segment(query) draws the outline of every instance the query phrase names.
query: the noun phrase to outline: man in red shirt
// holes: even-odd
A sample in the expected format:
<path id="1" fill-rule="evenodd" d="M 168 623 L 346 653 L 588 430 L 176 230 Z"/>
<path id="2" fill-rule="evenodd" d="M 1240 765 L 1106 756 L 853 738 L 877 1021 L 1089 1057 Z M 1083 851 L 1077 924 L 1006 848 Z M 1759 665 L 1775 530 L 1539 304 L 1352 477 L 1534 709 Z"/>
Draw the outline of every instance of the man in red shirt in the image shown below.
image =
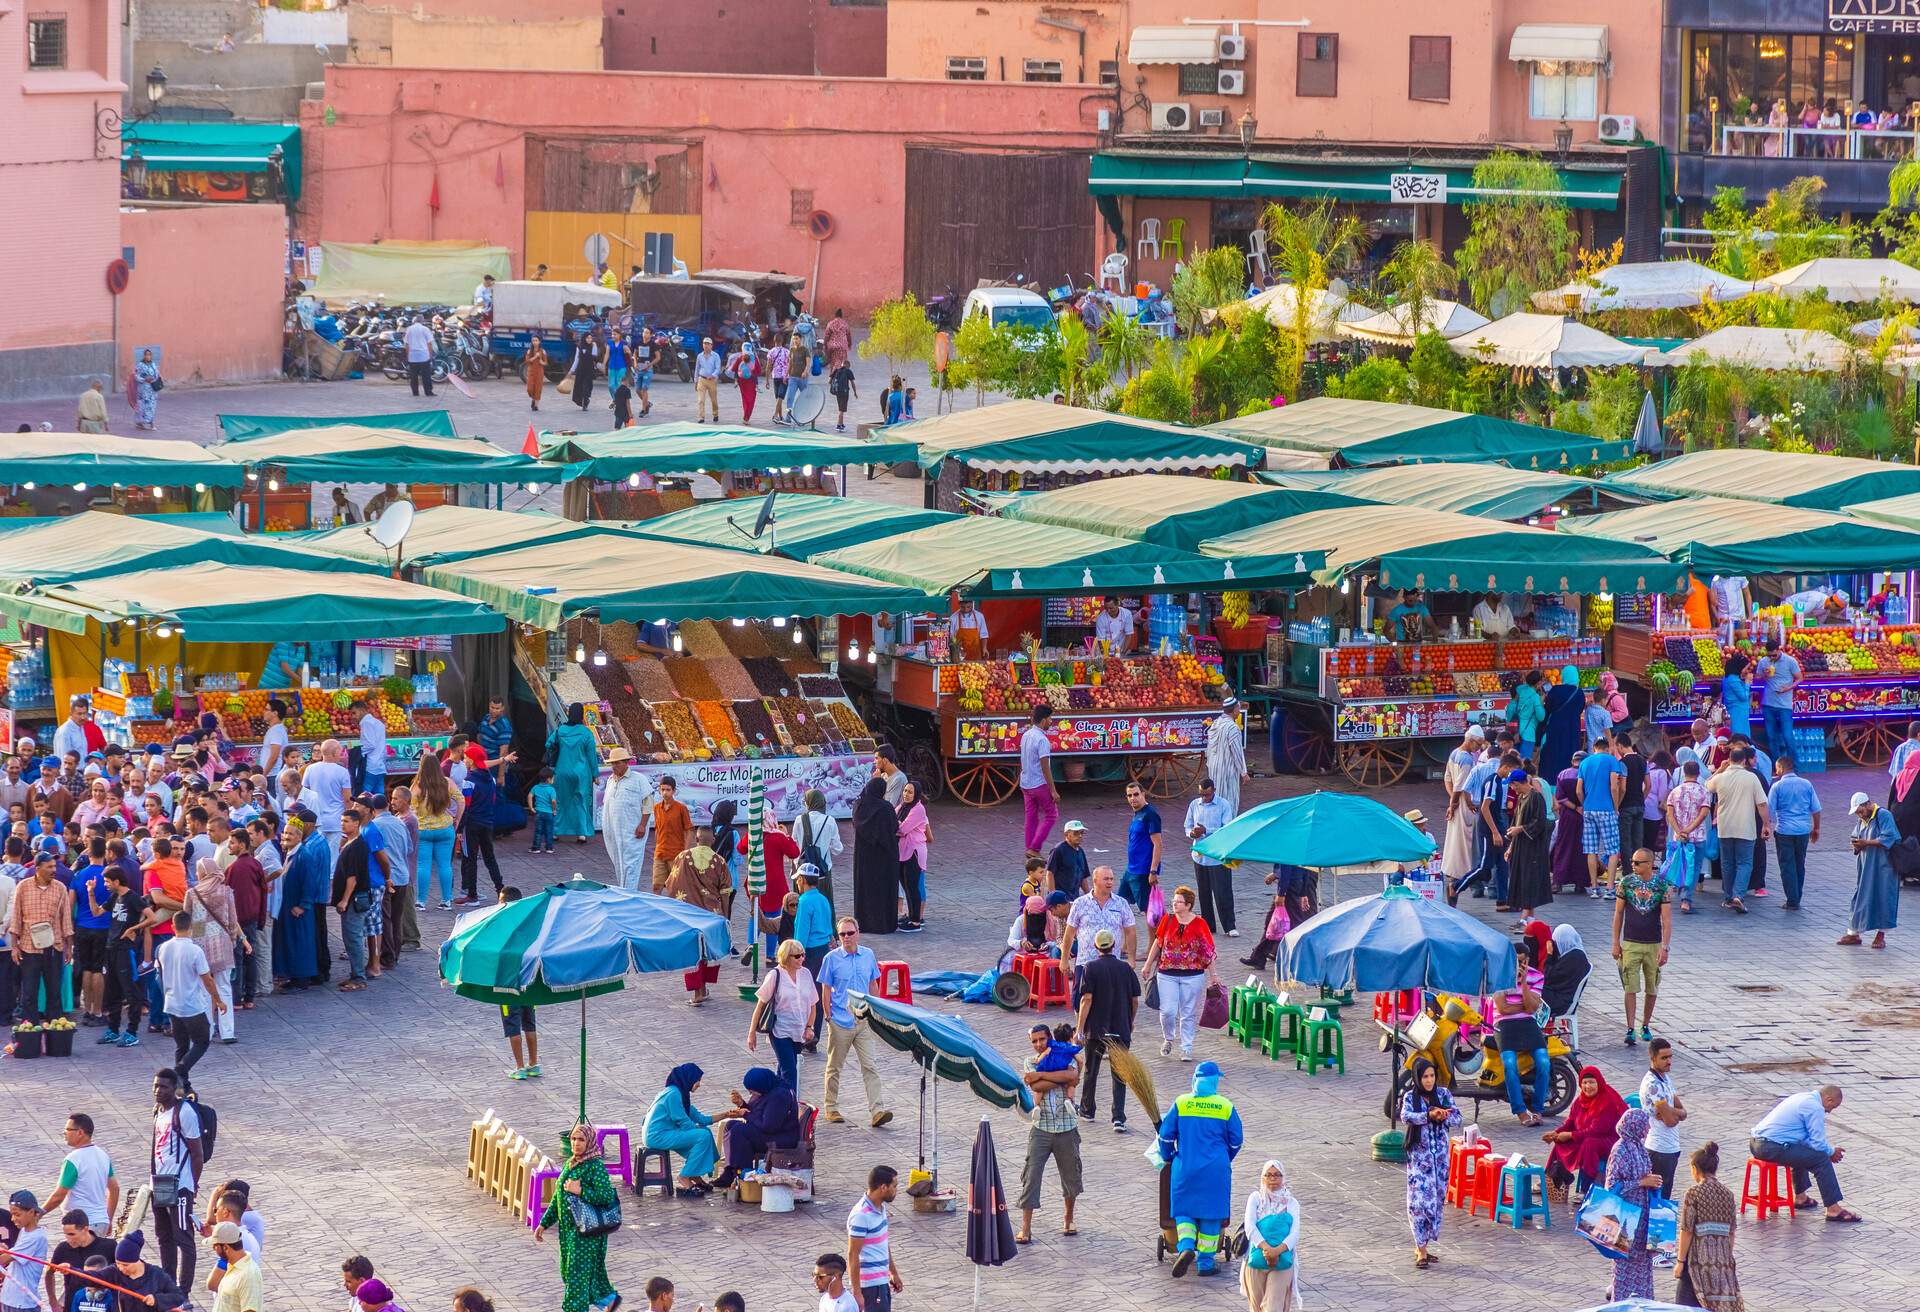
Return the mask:
<path id="1" fill-rule="evenodd" d="M 251 1009 L 261 981 L 272 988 L 271 934 L 266 915 L 267 901 L 267 882 L 264 868 L 252 854 L 252 844 L 247 827 L 234 829 L 227 841 L 227 850 L 233 856 L 226 872 L 227 882 L 233 894 L 236 918 L 252 950 L 244 955 L 242 996 L 238 1005 L 242 1009 Z"/>

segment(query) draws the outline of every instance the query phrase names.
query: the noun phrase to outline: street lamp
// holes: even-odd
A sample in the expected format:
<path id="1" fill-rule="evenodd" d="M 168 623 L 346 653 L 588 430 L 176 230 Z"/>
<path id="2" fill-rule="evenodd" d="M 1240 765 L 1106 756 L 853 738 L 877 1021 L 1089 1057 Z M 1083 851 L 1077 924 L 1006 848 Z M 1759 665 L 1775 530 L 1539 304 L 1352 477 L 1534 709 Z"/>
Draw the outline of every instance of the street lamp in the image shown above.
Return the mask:
<path id="1" fill-rule="evenodd" d="M 160 66 L 156 64 L 146 77 L 145 84 L 145 92 L 150 114 L 157 112 L 165 96 L 168 79 Z"/>
<path id="2" fill-rule="evenodd" d="M 1250 110 L 1242 114 L 1238 121 L 1238 130 L 1243 149 L 1250 149 L 1256 137 L 1257 120 Z"/>
<path id="3" fill-rule="evenodd" d="M 1573 132 L 1569 124 L 1563 121 L 1553 131 L 1554 146 L 1557 154 L 1563 157 L 1567 155 L 1571 147 Z"/>
<path id="4" fill-rule="evenodd" d="M 130 194 L 137 199 L 145 196 L 147 180 L 147 168 L 137 144 L 132 150 L 127 163 L 126 176 Z"/>

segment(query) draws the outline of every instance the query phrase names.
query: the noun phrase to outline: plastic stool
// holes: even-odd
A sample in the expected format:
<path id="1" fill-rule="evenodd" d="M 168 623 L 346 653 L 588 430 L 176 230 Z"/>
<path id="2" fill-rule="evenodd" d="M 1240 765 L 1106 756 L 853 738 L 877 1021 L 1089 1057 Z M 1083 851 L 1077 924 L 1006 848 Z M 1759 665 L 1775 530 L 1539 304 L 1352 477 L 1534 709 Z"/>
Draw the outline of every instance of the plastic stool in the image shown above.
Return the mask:
<path id="1" fill-rule="evenodd" d="M 1271 1059 L 1278 1060 L 1284 1052 L 1297 1055 L 1305 1021 L 1305 1010 L 1298 1005 L 1280 1002 L 1276 999 L 1266 1010 L 1266 1024 L 1262 1047 L 1263 1052 Z"/>
<path id="2" fill-rule="evenodd" d="M 1032 985 L 1028 1004 L 1032 1009 L 1043 1010 L 1053 1005 L 1072 1006 L 1072 995 L 1070 978 L 1059 961 L 1043 956 L 1031 964 L 1029 978 Z"/>
<path id="3" fill-rule="evenodd" d="M 533 1175 L 530 1182 L 526 1202 L 526 1223 L 529 1229 L 537 1229 L 547 1206 L 546 1185 L 557 1182 L 561 1173 L 547 1161 Z"/>
<path id="4" fill-rule="evenodd" d="M 1324 1066 L 1335 1066 L 1344 1075 L 1344 1034 L 1338 1019 L 1319 1020 L 1307 1019 L 1301 1029 L 1299 1047 L 1296 1053 L 1296 1069 L 1304 1069 L 1315 1075 Z"/>
<path id="5" fill-rule="evenodd" d="M 1228 1031 L 1229 1037 L 1242 1040 L 1244 1045 L 1246 1034 L 1247 1005 L 1250 998 L 1261 992 L 1258 985 L 1241 985 L 1233 987 L 1229 995 L 1229 1012 Z"/>
<path id="6" fill-rule="evenodd" d="M 902 961 L 880 961 L 878 965 L 878 973 L 871 995 L 911 1005 L 913 1001 L 909 965 Z"/>
<path id="7" fill-rule="evenodd" d="M 1449 1143 L 1449 1173 L 1445 1201 L 1460 1211 L 1467 1208 L 1474 1194 L 1478 1163 L 1492 1151 L 1490 1143 L 1483 1139 L 1472 1145 L 1467 1145 L 1462 1137 L 1454 1137 Z"/>
<path id="8" fill-rule="evenodd" d="M 1545 1199 L 1546 1178 L 1544 1166 L 1526 1164 L 1505 1166 L 1500 1173 L 1494 1220 L 1507 1219 L 1515 1230 L 1524 1229 L 1527 1217 L 1539 1216 L 1543 1229 L 1551 1228 L 1551 1210 Z"/>
<path id="9" fill-rule="evenodd" d="M 483 1181 L 485 1176 L 487 1145 L 498 1123 L 493 1109 L 488 1108 L 482 1117 L 472 1122 L 470 1126 L 469 1155 L 467 1163 L 467 1175 L 470 1180 Z"/>
<path id="10" fill-rule="evenodd" d="M 633 1167 L 629 1130 L 624 1124 L 604 1124 L 596 1127 L 599 1144 L 609 1177 L 631 1186 L 633 1182 Z M 617 1139 L 619 1146 L 618 1157 L 606 1156 L 606 1144 L 611 1139 Z"/>
<path id="11" fill-rule="evenodd" d="M 1276 996 L 1264 990 L 1257 990 L 1250 993 L 1243 999 L 1240 1038 L 1243 1048 L 1252 1048 L 1263 1044 L 1271 1021 L 1272 1010 L 1279 1003 Z"/>
<path id="12" fill-rule="evenodd" d="M 1479 1159 L 1474 1174 L 1473 1196 L 1468 1208 L 1470 1217 L 1476 1215 L 1484 1208 L 1489 1219 L 1494 1219 L 1500 1191 L 1500 1179 L 1507 1160 L 1507 1156 L 1488 1154 Z"/>
<path id="13" fill-rule="evenodd" d="M 1744 1215 L 1751 1203 L 1759 1219 L 1765 1219 L 1781 1210 L 1787 1211 L 1791 1219 L 1796 1215 L 1790 1168 L 1786 1165 L 1749 1157 L 1744 1174 L 1740 1211 Z M 1758 1189 L 1754 1183 L 1756 1169 L 1759 1173 Z"/>
<path id="14" fill-rule="evenodd" d="M 672 1197 L 674 1190 L 670 1153 L 664 1149 L 651 1149 L 643 1145 L 636 1156 L 632 1188 L 637 1197 L 644 1197 L 644 1189 L 651 1185 L 660 1187 L 664 1197 Z M 648 1170 L 648 1162 L 655 1159 L 659 1160 L 658 1172 Z"/>

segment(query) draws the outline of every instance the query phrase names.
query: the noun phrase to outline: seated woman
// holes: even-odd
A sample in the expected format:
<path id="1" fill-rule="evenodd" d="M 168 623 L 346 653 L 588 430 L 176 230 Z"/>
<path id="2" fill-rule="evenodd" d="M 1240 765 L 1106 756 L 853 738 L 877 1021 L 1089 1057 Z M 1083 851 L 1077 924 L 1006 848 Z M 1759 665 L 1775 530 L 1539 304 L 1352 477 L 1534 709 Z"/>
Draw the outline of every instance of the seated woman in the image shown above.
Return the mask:
<path id="1" fill-rule="evenodd" d="M 1552 1146 L 1547 1168 L 1549 1180 L 1560 1188 L 1572 1187 L 1581 1194 L 1604 1177 L 1605 1164 L 1616 1138 L 1616 1127 L 1627 1106 L 1620 1094 L 1609 1087 L 1598 1068 L 1589 1065 L 1581 1070 L 1580 1089 L 1565 1120 L 1554 1130 L 1546 1132 L 1541 1139 Z"/>
<path id="2" fill-rule="evenodd" d="M 1029 953 L 1041 952 L 1056 959 L 1060 956 L 1059 945 L 1067 913 L 1071 907 L 1071 900 L 1066 894 L 1056 891 L 1043 898 L 1038 893 L 1028 895 L 1015 917 L 1008 936 L 1008 946 L 1020 952 Z"/>
<path id="3" fill-rule="evenodd" d="M 1552 948 L 1544 968 L 1544 979 L 1539 992 L 1554 1020 L 1571 1014 L 1583 983 L 1591 972 L 1592 966 L 1585 952 L 1581 936 L 1572 925 L 1563 923 L 1553 930 L 1551 938 Z"/>
<path id="4" fill-rule="evenodd" d="M 746 1114 L 738 1106 L 711 1117 L 693 1107 L 691 1099 L 704 1074 L 695 1063 L 682 1063 L 668 1073 L 665 1084 L 649 1110 L 643 1134 L 645 1148 L 681 1154 L 684 1166 L 674 1181 L 677 1192 L 695 1196 L 708 1192 L 707 1175 L 713 1170 L 717 1160 L 710 1127 L 715 1120 L 740 1119 Z"/>
<path id="5" fill-rule="evenodd" d="M 770 1148 L 793 1148 L 799 1143 L 801 1122 L 798 1104 L 793 1093 L 775 1071 L 761 1066 L 745 1071 L 742 1082 L 751 1095 L 743 1103 L 737 1091 L 729 1095 L 740 1113 L 740 1119 L 724 1127 L 725 1167 L 713 1183 L 714 1188 L 727 1189 L 742 1171 L 748 1168 Z"/>
<path id="6" fill-rule="evenodd" d="M 1530 983 L 1523 980 L 1514 987 L 1496 995 L 1494 1001 L 1500 1056 L 1505 1072 L 1506 1089 L 1512 1111 L 1523 1125 L 1532 1126 L 1542 1123 L 1539 1112 L 1546 1104 L 1551 1089 L 1546 1040 L 1535 1014 L 1542 1001 Z M 1520 1072 L 1520 1060 L 1528 1057 L 1532 1063 L 1533 1109 L 1529 1107 Z"/>

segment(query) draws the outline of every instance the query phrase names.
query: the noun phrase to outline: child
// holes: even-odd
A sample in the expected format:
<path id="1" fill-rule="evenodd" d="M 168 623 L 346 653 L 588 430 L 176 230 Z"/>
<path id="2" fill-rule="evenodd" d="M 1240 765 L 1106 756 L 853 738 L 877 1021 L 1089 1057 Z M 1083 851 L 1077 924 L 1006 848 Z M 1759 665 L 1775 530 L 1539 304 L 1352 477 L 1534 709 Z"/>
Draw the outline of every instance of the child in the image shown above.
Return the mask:
<path id="1" fill-rule="evenodd" d="M 553 854 L 557 811 L 557 792 L 553 783 L 554 771 L 549 767 L 541 770 L 529 794 L 534 814 L 534 824 L 531 851 L 537 853 L 543 850 Z"/>
<path id="2" fill-rule="evenodd" d="M 835 431 L 844 431 L 850 396 L 856 399 L 858 395 L 853 373 L 849 362 L 843 361 L 841 365 L 832 372 L 829 381 L 829 388 L 836 400 L 838 411 L 838 421 Z"/>
<path id="3" fill-rule="evenodd" d="M 911 420 L 915 418 L 914 405 L 917 389 L 908 386 L 905 390 L 905 396 L 903 420 Z"/>
<path id="4" fill-rule="evenodd" d="M 511 1049 L 515 1064 L 508 1077 L 517 1080 L 539 1078 L 542 1074 L 538 1059 L 538 1040 L 534 1007 L 502 1005 L 503 1030 Z M 502 906 L 520 900 L 523 894 L 516 886 L 505 886 L 499 890 L 498 901 Z"/>
<path id="5" fill-rule="evenodd" d="M 1053 1029 L 1047 1052 L 1036 1062 L 1036 1071 L 1055 1072 L 1069 1070 L 1082 1051 L 1081 1047 L 1070 1042 L 1075 1032 L 1074 1025 L 1063 1023 Z M 1032 1028 L 1037 1031 L 1047 1028 L 1042 1024 L 1037 1024 Z"/>
<path id="6" fill-rule="evenodd" d="M 905 416 L 906 393 L 901 380 L 897 375 L 891 378 L 889 389 L 883 399 L 884 425 L 890 426 L 902 422 Z"/>

